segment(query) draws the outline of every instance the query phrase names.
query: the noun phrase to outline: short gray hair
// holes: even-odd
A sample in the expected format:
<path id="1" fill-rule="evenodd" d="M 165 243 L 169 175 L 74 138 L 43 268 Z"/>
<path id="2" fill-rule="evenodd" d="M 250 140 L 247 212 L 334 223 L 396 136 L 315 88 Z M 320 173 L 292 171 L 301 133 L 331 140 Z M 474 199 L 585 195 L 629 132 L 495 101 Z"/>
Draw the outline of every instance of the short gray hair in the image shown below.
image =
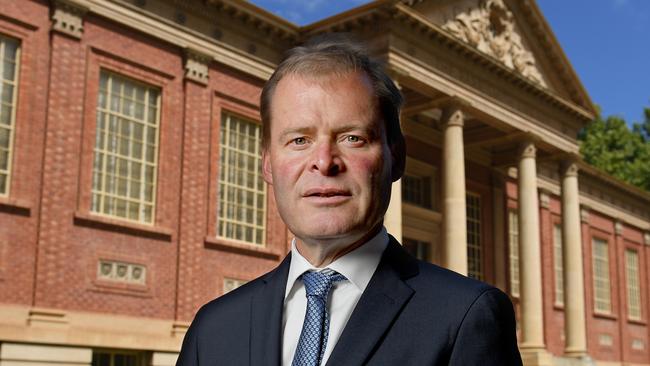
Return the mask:
<path id="1" fill-rule="evenodd" d="M 261 94 L 262 144 L 264 149 L 268 148 L 270 138 L 271 122 L 271 106 L 273 94 L 279 82 L 288 74 L 316 76 L 342 75 L 352 72 L 364 72 L 371 81 L 385 127 L 387 139 L 390 146 L 404 146 L 404 138 L 401 131 L 399 116 L 403 102 L 403 98 L 398 88 L 384 70 L 381 64 L 370 57 L 365 47 L 351 39 L 349 35 L 343 34 L 329 33 L 312 38 L 302 45 L 290 49 L 273 74 L 264 86 Z"/>

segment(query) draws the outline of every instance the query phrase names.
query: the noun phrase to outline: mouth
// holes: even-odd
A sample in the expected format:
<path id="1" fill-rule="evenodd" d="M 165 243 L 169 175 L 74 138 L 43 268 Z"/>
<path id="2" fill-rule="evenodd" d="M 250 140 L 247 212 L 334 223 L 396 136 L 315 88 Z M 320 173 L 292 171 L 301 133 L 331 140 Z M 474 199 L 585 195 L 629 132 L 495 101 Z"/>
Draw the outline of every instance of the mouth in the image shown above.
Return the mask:
<path id="1" fill-rule="evenodd" d="M 339 204 L 351 198 L 351 193 L 347 190 L 335 188 L 315 188 L 307 190 L 304 193 L 302 197 L 315 204 L 322 205 L 334 205 Z"/>
<path id="2" fill-rule="evenodd" d="M 346 190 L 334 188 L 314 188 L 306 191 L 303 195 L 303 197 L 323 197 L 328 198 L 326 197 L 347 196 L 351 196 L 350 192 Z"/>

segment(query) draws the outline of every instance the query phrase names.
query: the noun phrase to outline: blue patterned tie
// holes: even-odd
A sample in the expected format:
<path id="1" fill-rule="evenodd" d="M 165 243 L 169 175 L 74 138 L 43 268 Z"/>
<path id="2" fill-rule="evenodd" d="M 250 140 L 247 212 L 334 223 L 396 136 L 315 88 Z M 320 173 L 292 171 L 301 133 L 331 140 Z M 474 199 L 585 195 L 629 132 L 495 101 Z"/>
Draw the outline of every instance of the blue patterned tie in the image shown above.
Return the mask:
<path id="1" fill-rule="evenodd" d="M 329 328 L 329 316 L 326 309 L 328 294 L 334 282 L 345 280 L 344 276 L 334 271 L 328 270 L 321 272 L 306 272 L 301 276 L 306 290 L 307 302 L 307 307 L 303 326 L 293 361 L 292 366 L 319 366 L 326 347 Z"/>

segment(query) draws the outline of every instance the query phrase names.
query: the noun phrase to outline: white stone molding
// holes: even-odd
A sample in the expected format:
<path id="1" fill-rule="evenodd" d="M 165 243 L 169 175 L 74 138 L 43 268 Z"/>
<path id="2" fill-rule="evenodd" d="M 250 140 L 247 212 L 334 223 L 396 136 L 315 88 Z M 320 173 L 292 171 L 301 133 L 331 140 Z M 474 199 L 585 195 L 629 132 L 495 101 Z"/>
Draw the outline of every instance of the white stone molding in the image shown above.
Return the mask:
<path id="1" fill-rule="evenodd" d="M 503 0 L 480 0 L 476 7 L 458 13 L 444 22 L 443 28 L 459 39 L 469 44 L 484 53 L 497 59 L 507 67 L 520 73 L 525 77 L 546 88 L 546 84 L 537 66 L 533 54 L 525 47 L 522 37 L 517 30 L 513 13 L 509 10 Z"/>
<path id="2" fill-rule="evenodd" d="M 81 39 L 83 32 L 83 18 L 88 10 L 87 8 L 71 1 L 63 0 L 55 0 L 53 3 L 54 9 L 52 13 L 52 30 L 66 34 L 77 39 Z"/>
<path id="3" fill-rule="evenodd" d="M 589 207 L 582 205 L 582 206 L 580 210 L 580 221 L 584 223 L 589 223 L 590 217 L 590 211 Z"/>
<path id="4" fill-rule="evenodd" d="M 209 65 L 212 59 L 210 56 L 203 54 L 198 51 L 186 47 L 185 52 L 185 63 L 184 67 L 185 73 L 185 79 L 191 80 L 203 85 L 207 85 L 209 80 Z"/>
<path id="5" fill-rule="evenodd" d="M 615 234 L 619 236 L 623 234 L 623 223 L 620 221 L 616 221 L 614 226 L 615 230 Z"/>
<path id="6" fill-rule="evenodd" d="M 550 192 L 546 190 L 540 189 L 539 192 L 540 207 L 545 209 L 549 209 L 550 207 Z"/>
<path id="7" fill-rule="evenodd" d="M 644 236 L 644 241 L 646 245 L 650 246 L 650 233 L 645 233 Z"/>

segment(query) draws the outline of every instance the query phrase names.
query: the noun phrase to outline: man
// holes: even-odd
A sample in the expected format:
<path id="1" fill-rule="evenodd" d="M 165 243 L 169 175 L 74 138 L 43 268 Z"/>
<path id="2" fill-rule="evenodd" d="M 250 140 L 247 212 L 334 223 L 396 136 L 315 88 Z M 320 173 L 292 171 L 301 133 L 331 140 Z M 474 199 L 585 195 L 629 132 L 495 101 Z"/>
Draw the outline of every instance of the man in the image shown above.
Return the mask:
<path id="1" fill-rule="evenodd" d="M 428 365 L 521 365 L 516 339 L 512 305 L 506 295 L 497 289 L 428 263 L 418 261 L 405 252 L 396 240 L 387 234 L 382 224 L 391 194 L 391 183 L 402 177 L 405 161 L 405 145 L 398 121 L 402 99 L 398 89 L 377 63 L 373 62 L 359 46 L 337 36 L 325 36 L 290 51 L 263 89 L 261 100 L 263 128 L 263 177 L 273 188 L 281 217 L 295 236 L 291 252 L 279 266 L 269 273 L 207 304 L 199 311 L 186 336 L 177 366 L 229 365 Z"/>

